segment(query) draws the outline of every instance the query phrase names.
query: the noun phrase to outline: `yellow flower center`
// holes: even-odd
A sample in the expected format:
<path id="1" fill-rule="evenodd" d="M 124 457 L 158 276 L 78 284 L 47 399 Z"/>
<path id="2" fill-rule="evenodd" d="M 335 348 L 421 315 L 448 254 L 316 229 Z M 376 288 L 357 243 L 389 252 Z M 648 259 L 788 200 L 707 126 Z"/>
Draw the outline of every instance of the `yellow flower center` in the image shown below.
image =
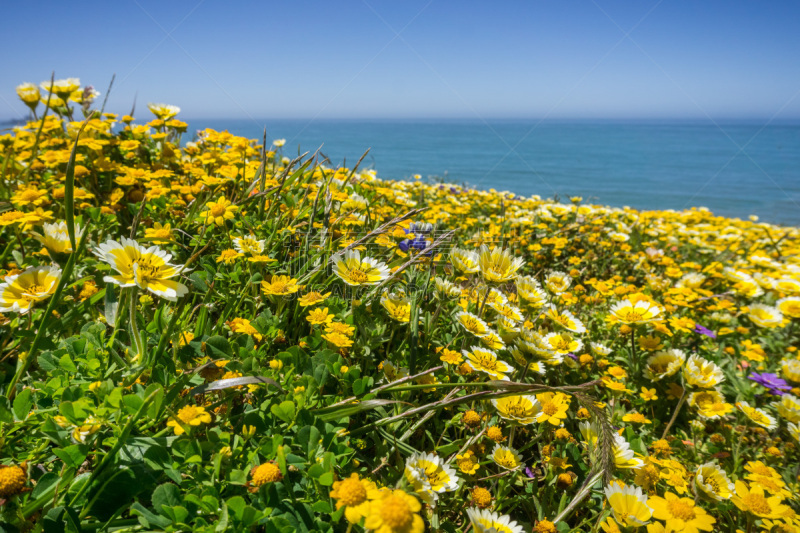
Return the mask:
<path id="1" fill-rule="evenodd" d="M 8 467 L 0 467 L 0 497 L 4 498 L 20 493 L 24 487 L 26 480 L 26 475 L 22 468 L 15 466 Z"/>
<path id="2" fill-rule="evenodd" d="M 178 418 L 185 424 L 189 423 L 197 417 L 201 415 L 202 413 L 197 407 L 193 406 L 187 406 L 180 410 L 178 414 Z"/>
<path id="3" fill-rule="evenodd" d="M 349 478 L 341 482 L 338 488 L 338 501 L 347 506 L 354 506 L 363 503 L 367 497 L 367 492 L 359 479 Z"/>
<path id="4" fill-rule="evenodd" d="M 511 416 L 519 418 L 524 417 L 526 410 L 525 406 L 520 402 L 515 402 L 511 403 L 507 403 L 505 407 L 505 411 Z"/>
<path id="5" fill-rule="evenodd" d="M 276 281 L 272 283 L 272 290 L 276 293 L 280 293 L 285 292 L 287 288 L 287 284 L 283 282 L 279 281 Z"/>
<path id="6" fill-rule="evenodd" d="M 546 415 L 551 416 L 557 413 L 558 409 L 558 406 L 552 402 L 547 402 L 542 406 L 542 410 Z"/>
<path id="7" fill-rule="evenodd" d="M 570 344 L 568 340 L 563 337 L 559 336 L 554 338 L 554 342 L 552 342 L 553 347 L 561 351 L 569 350 Z"/>
<path id="8" fill-rule="evenodd" d="M 30 294 L 38 294 L 46 292 L 47 289 L 42 285 L 38 285 L 34 284 L 35 285 L 31 285 L 26 288 L 26 292 Z"/>
<path id="9" fill-rule="evenodd" d="M 18 196 L 20 200 L 28 202 L 37 200 L 40 195 L 38 191 L 34 190 L 25 190 L 20 192 Z"/>
<path id="10" fill-rule="evenodd" d="M 713 493 L 718 494 L 720 493 L 720 486 L 717 480 L 712 478 L 706 478 L 705 477 L 704 482 L 706 485 Z"/>
<path id="11" fill-rule="evenodd" d="M 252 477 L 252 484 L 256 486 L 260 486 L 266 483 L 278 481 L 282 479 L 282 474 L 278 466 L 272 463 L 264 463 L 256 468 L 253 472 Z"/>
<path id="12" fill-rule="evenodd" d="M 512 453 L 505 450 L 502 450 L 497 453 L 496 460 L 499 465 L 509 469 L 513 469 L 516 465 L 516 461 Z"/>
<path id="13" fill-rule="evenodd" d="M 696 518 L 696 515 L 694 509 L 694 505 L 690 502 L 686 502 L 682 500 L 672 500 L 668 502 L 667 508 L 670 514 L 674 517 L 688 522 Z"/>
<path id="14" fill-rule="evenodd" d="M 456 460 L 459 468 L 462 472 L 470 472 L 473 468 L 476 462 L 472 455 L 468 455 Z"/>
<path id="15" fill-rule="evenodd" d="M 620 318 L 625 321 L 630 322 L 636 322 L 640 321 L 644 318 L 642 314 L 633 310 L 629 310 L 631 311 L 626 311 L 620 314 Z"/>
<path id="16" fill-rule="evenodd" d="M 143 279 L 151 279 L 157 277 L 157 273 L 160 269 L 160 265 L 156 265 L 150 258 L 144 257 L 137 260 L 137 269 Z"/>
<path id="17" fill-rule="evenodd" d="M 476 363 L 487 370 L 494 371 L 497 366 L 496 360 L 487 354 L 476 354 L 475 359 L 476 357 Z"/>
<path id="18" fill-rule="evenodd" d="M 368 281 L 368 275 L 364 272 L 360 270 L 355 269 L 348 272 L 348 277 L 352 282 L 357 283 L 364 283 Z"/>
<path id="19" fill-rule="evenodd" d="M 742 498 L 742 499 L 747 508 L 757 515 L 767 515 L 771 514 L 772 510 L 766 498 L 762 495 L 751 493 Z"/>
<path id="20" fill-rule="evenodd" d="M 226 207 L 221 204 L 211 204 L 209 207 L 209 211 L 214 218 L 220 217 L 224 215 L 226 211 Z"/>
<path id="21" fill-rule="evenodd" d="M 404 530 L 413 522 L 413 514 L 408 504 L 400 497 L 392 495 L 385 498 L 382 503 L 380 514 L 382 521 L 393 530 Z"/>
<path id="22" fill-rule="evenodd" d="M 492 501 L 492 497 L 491 493 L 486 489 L 481 487 L 477 487 L 472 491 L 472 495 L 473 501 L 479 506 L 477 507 L 485 508 L 490 506 Z"/>

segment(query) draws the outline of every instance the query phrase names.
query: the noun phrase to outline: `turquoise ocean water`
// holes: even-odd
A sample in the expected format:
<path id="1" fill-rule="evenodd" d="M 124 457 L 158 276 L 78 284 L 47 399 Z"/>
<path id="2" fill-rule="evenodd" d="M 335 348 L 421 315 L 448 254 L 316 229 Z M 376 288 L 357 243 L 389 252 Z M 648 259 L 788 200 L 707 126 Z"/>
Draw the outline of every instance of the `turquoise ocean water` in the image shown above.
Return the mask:
<path id="1" fill-rule="evenodd" d="M 193 131 L 207 127 L 253 138 L 261 138 L 266 125 L 268 139 L 285 138 L 284 153 L 288 156 L 321 148 L 333 165 L 353 164 L 367 148 L 371 149 L 363 165 L 376 169 L 380 178 L 407 179 L 418 173 L 425 179 L 440 179 L 484 189 L 506 190 L 525 196 L 555 197 L 582 196 L 586 202 L 643 209 L 682 209 L 702 205 L 721 215 L 744 218 L 752 214 L 770 222 L 800 226 L 800 122 L 763 125 L 764 121 L 723 123 L 664 121 L 660 122 L 491 120 L 245 120 L 198 119 L 189 121 L 189 138 Z"/>

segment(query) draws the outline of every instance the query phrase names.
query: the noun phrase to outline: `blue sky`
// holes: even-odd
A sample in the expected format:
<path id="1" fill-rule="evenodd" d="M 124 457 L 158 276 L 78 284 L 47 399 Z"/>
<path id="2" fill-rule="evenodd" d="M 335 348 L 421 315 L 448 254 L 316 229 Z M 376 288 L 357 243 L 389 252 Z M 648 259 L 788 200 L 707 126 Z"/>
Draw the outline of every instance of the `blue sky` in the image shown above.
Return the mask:
<path id="1" fill-rule="evenodd" d="M 373 117 L 554 118 L 753 118 L 800 119 L 800 72 L 798 68 L 800 3 L 726 0 L 647 0 L 623 2 L 604 0 L 525 1 L 367 0 L 268 2 L 87 0 L 78 3 L 17 1 L 4 5 L 4 27 L 0 37 L 4 60 L 0 75 L 0 120 L 25 115 L 25 109 L 13 92 L 19 82 L 43 82 L 54 68 L 58 77 L 74 76 L 104 92 L 113 73 L 117 76 L 108 104 L 109 111 L 128 112 L 136 96 L 140 110 L 149 100 L 180 105 L 183 118 L 366 118 Z"/>

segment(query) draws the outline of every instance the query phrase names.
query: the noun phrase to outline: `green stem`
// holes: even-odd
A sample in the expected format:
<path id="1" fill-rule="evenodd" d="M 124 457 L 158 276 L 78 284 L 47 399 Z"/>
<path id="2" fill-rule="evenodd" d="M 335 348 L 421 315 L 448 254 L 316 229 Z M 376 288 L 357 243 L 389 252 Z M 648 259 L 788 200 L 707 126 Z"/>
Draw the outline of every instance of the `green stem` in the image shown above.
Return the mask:
<path id="1" fill-rule="evenodd" d="M 668 434 L 671 427 L 675 421 L 682 407 L 685 402 L 688 395 L 686 388 L 685 387 L 683 393 L 676 407 L 670 420 L 665 428 L 661 438 L 665 439 Z"/>
<path id="2" fill-rule="evenodd" d="M 137 320 L 137 307 L 136 307 L 138 287 L 133 287 L 130 292 L 129 309 L 129 317 L 131 321 L 131 331 L 137 356 L 140 362 L 144 362 L 145 350 L 138 327 Z"/>

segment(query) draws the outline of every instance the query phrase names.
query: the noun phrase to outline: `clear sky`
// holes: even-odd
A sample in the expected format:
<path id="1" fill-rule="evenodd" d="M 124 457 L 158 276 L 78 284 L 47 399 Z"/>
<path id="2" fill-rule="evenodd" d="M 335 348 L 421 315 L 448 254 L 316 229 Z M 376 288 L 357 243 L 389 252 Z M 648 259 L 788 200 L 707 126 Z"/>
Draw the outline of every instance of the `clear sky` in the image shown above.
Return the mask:
<path id="1" fill-rule="evenodd" d="M 105 94 L 112 74 L 117 76 L 106 110 L 128 113 L 136 95 L 140 110 L 149 100 L 181 106 L 183 118 L 366 118 L 370 117 L 561 118 L 800 118 L 800 31 L 800 2 L 720 0 L 641 0 L 621 2 L 607 0 L 519 1 L 376 0 L 227 1 L 217 0 L 88 0 L 69 2 L 19 0 L 3 4 L 2 59 L 0 70 L 0 119 L 24 116 L 26 108 L 17 100 L 14 89 L 18 83 L 44 81 L 54 69 L 57 77 L 77 77 Z"/>

